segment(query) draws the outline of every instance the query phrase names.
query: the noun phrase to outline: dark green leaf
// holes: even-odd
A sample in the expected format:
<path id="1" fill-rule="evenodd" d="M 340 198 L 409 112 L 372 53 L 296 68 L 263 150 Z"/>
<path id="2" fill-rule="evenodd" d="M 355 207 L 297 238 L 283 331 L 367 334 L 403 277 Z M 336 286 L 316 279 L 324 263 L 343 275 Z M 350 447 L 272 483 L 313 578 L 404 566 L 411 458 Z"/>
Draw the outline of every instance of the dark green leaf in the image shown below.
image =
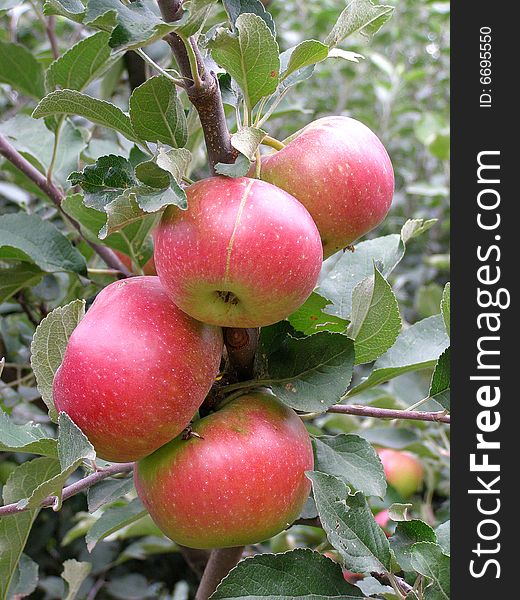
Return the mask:
<path id="1" fill-rule="evenodd" d="M 0 40 L 0 83 L 6 83 L 15 89 L 29 96 L 39 99 L 45 94 L 44 77 L 43 69 L 41 65 L 29 50 L 20 45 Z"/>
<path id="2" fill-rule="evenodd" d="M 99 32 L 78 42 L 53 62 L 49 67 L 46 73 L 46 83 L 49 88 L 54 88 L 58 86 L 64 89 L 76 90 L 81 91 L 93 80 L 103 73 L 114 61 L 109 61 L 111 51 L 108 43 L 110 36 L 109 32 Z"/>
<path id="3" fill-rule="evenodd" d="M 37 285 L 40 281 L 44 273 L 36 266 L 26 262 L 4 262 L 0 260 L 0 303 L 2 303 L 22 289 Z"/>
<path id="4" fill-rule="evenodd" d="M 94 512 L 104 505 L 112 502 L 122 497 L 133 489 L 133 480 L 130 476 L 126 478 L 110 479 L 100 482 L 88 490 L 87 494 L 88 508 L 89 512 Z"/>
<path id="5" fill-rule="evenodd" d="M 265 22 L 273 34 L 276 35 L 275 24 L 272 17 L 269 12 L 267 12 L 263 4 L 260 0 L 223 0 L 223 3 L 229 18 L 230 24 L 235 25 L 237 18 L 244 13 L 252 13 L 262 18 Z"/>
<path id="6" fill-rule="evenodd" d="M 4 598 L 10 586 L 33 523 L 40 509 L 36 509 L 0 518 L 0 538 L 2 542 L 2 552 L 0 552 L 0 598 Z M 3 496 L 4 504 L 15 503 L 21 498 L 31 494 L 41 483 L 54 476 L 59 470 L 59 461 L 53 458 L 41 457 L 24 463 L 18 467 L 9 478 L 3 489 Z"/>
<path id="7" fill-rule="evenodd" d="M 58 456 L 57 449 L 57 440 L 50 437 L 41 425 L 31 423 L 27 423 L 22 425 L 16 424 L 7 414 L 0 410 L 0 451 L 7 452 L 24 452 L 43 455 L 56 458 Z"/>
<path id="8" fill-rule="evenodd" d="M 434 366 L 436 361 L 440 355 L 449 345 L 449 340 L 447 336 L 441 315 L 437 315 L 420 321 L 406 329 L 400 334 L 395 343 L 388 351 L 377 360 L 371 373 L 367 378 L 349 392 L 350 397 L 364 390 L 405 373 Z"/>
<path id="9" fill-rule="evenodd" d="M 340 333 L 345 333 L 349 322 L 338 317 L 327 314 L 324 310 L 330 303 L 324 298 L 314 291 L 302 306 L 294 313 L 287 318 L 295 329 L 307 335 L 311 335 L 320 331 L 326 331 Z"/>
<path id="10" fill-rule="evenodd" d="M 334 600 L 352 600 L 364 597 L 359 589 L 351 585 L 344 580 L 340 566 L 321 554 L 308 549 L 298 549 L 282 554 L 260 554 L 241 561 L 221 582 L 210 600 Z"/>
<path id="11" fill-rule="evenodd" d="M 450 348 L 447 348 L 440 356 L 435 366 L 431 381 L 429 392 L 429 396 L 441 405 L 446 410 L 450 410 L 450 365 L 451 359 Z"/>
<path id="12" fill-rule="evenodd" d="M 129 140 L 140 142 L 133 129 L 129 117 L 119 108 L 108 102 L 100 100 L 74 90 L 65 90 L 53 91 L 42 99 L 33 112 L 33 118 L 39 118 L 62 114 L 81 116 L 96 124 L 118 131 Z"/>
<path id="13" fill-rule="evenodd" d="M 332 47 L 337 45 L 347 37 L 358 32 L 366 36 L 374 35 L 392 15 L 394 10 L 393 6 L 376 5 L 370 0 L 350 0 L 345 8 L 339 17 L 337 22 L 325 41 L 326 44 Z"/>
<path id="14" fill-rule="evenodd" d="M 315 458 L 315 470 L 337 477 L 357 490 L 361 491 L 367 496 L 375 496 L 384 497 L 386 490 L 386 479 L 383 467 L 377 453 L 369 442 L 355 434 L 341 434 L 334 436 L 321 436 L 313 439 Z"/>
<path id="15" fill-rule="evenodd" d="M 61 233 L 48 221 L 44 221 L 37 216 L 24 213 L 13 213 L 0 216 L 0 260 L 19 260 L 34 263 L 44 271 L 52 273 L 57 272 L 73 272 L 84 275 L 87 273 L 85 259 L 66 237 Z"/>
<path id="16" fill-rule="evenodd" d="M 426 542 L 420 542 L 413 545 L 411 551 L 411 566 L 418 572 L 432 581 L 431 587 L 426 588 L 424 596 L 425 600 L 450 600 L 450 558 L 443 553 L 442 548 L 438 544 Z"/>
<path id="17" fill-rule="evenodd" d="M 375 521 L 366 499 L 361 492 L 357 492 L 353 495 L 349 494 L 349 489 L 342 481 L 330 475 L 314 471 L 307 473 L 313 484 L 314 497 L 322 525 L 327 535 L 328 540 L 341 555 L 347 568 L 355 572 L 370 573 L 374 571 L 381 572 L 391 569 L 391 555 L 388 541 L 381 527 Z"/>
<path id="18" fill-rule="evenodd" d="M 225 29 L 219 29 L 214 39 L 210 41 L 208 45 L 215 61 L 233 77 L 243 92 L 246 105 L 251 110 L 263 96 L 267 96 L 274 92 L 278 84 L 280 66 L 278 45 L 271 31 L 262 18 L 249 12 L 238 16 L 235 24 L 237 33 L 232 33 Z"/>
<path id="19" fill-rule="evenodd" d="M 380 356 L 393 345 L 397 338 L 401 329 L 401 320 L 397 300 L 390 286 L 378 270 L 374 267 L 374 275 L 360 282 L 354 289 L 352 293 L 352 319 L 348 332 L 349 336 L 355 340 L 354 346 L 355 350 L 355 364 L 361 364 L 371 362 Z"/>
<path id="20" fill-rule="evenodd" d="M 127 504 L 115 506 L 108 508 L 92 526 L 86 536 L 87 547 L 90 553 L 98 542 L 118 530 L 138 520 L 147 514 L 140 500 L 137 498 Z"/>
<path id="21" fill-rule="evenodd" d="M 399 564 L 403 570 L 408 571 L 413 570 L 411 563 L 412 546 L 418 542 L 431 542 L 435 543 L 437 540 L 434 530 L 424 522 L 420 520 L 412 520 L 408 521 L 402 521 L 398 523 L 395 531 L 389 540 L 390 546 L 394 553 Z"/>
<path id="22" fill-rule="evenodd" d="M 339 401 L 350 383 L 354 358 L 353 341 L 343 335 L 325 332 L 321 332 L 314 335 L 299 339 L 286 334 L 283 340 L 267 357 L 268 378 L 262 382 L 271 387 L 274 393 L 282 402 L 298 410 L 313 412 L 321 412 Z"/>
<path id="23" fill-rule="evenodd" d="M 153 142 L 161 142 L 175 148 L 183 146 L 187 143 L 187 126 L 186 117 L 182 105 L 178 99 L 175 84 L 165 76 L 161 75 L 150 78 L 134 90 L 130 98 L 130 118 L 135 133 L 142 139 Z"/>

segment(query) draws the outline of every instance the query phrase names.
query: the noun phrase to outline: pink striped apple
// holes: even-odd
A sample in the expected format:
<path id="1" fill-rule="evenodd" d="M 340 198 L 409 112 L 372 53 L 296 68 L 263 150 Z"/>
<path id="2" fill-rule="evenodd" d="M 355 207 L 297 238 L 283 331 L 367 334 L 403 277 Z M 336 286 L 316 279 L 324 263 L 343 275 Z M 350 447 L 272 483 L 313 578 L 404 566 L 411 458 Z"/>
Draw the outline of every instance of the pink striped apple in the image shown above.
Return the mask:
<path id="1" fill-rule="evenodd" d="M 307 126 L 281 150 L 262 159 L 261 178 L 290 193 L 305 206 L 316 223 L 322 240 L 325 258 L 349 245 L 378 225 L 385 217 L 390 207 L 394 189 L 394 176 L 391 161 L 382 143 L 368 127 L 356 120 L 341 116 L 329 116 L 317 120 Z"/>
<path id="2" fill-rule="evenodd" d="M 313 453 L 309 436 L 302 422 L 293 410 L 283 405 L 273 396 L 266 393 L 251 393 L 230 402 L 219 410 L 193 423 L 192 427 L 197 436 L 189 439 L 177 438 L 138 463 L 134 476 L 137 492 L 158 527 L 175 542 L 193 548 L 231 547 L 261 542 L 284 530 L 298 517 L 310 491 L 310 483 L 304 472 L 313 469 Z"/>
<path id="3" fill-rule="evenodd" d="M 248 178 L 213 177 L 196 183 L 187 189 L 188 209 L 184 212 L 175 207 L 167 208 L 155 233 L 155 260 L 157 271 L 163 285 L 176 305 L 194 318 L 210 324 L 232 327 L 256 327 L 268 325 L 283 319 L 299 307 L 309 296 L 316 284 L 322 261 L 322 249 L 317 228 L 304 206 L 289 194 L 265 182 Z"/>
<path id="4" fill-rule="evenodd" d="M 100 458 L 120 462 L 137 460 L 151 453 L 180 433 L 189 423 L 206 396 L 218 372 L 223 342 L 221 330 L 198 322 L 182 312 L 173 304 L 163 289 L 158 277 L 142 276 L 115 282 L 103 289 L 70 337 L 62 363 L 54 377 L 53 394 L 57 410 L 66 412 L 88 437 Z"/>

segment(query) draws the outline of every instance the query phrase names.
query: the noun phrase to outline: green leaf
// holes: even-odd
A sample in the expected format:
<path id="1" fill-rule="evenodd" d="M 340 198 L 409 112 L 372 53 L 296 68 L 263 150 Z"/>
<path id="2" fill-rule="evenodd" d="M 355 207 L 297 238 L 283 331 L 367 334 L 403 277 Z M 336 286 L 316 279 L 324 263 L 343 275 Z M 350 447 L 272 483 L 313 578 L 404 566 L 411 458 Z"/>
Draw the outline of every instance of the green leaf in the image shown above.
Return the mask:
<path id="1" fill-rule="evenodd" d="M 138 497 L 129 503 L 124 505 L 113 506 L 104 511 L 100 518 L 96 521 L 90 529 L 85 538 L 89 552 L 91 552 L 98 542 L 105 538 L 116 531 L 132 523 L 145 516 L 147 513 Z"/>
<path id="2" fill-rule="evenodd" d="M 448 335 L 450 335 L 450 282 L 448 282 L 444 288 L 441 304 L 441 313 L 443 317 L 446 328 Z"/>
<path id="3" fill-rule="evenodd" d="M 60 472 L 34 489 L 31 495 L 17 502 L 20 508 L 36 508 L 48 496 L 56 496 L 56 501 L 54 507 L 57 511 L 61 506 L 61 498 L 63 486 L 69 477 L 81 464 L 85 460 L 94 460 L 96 456 L 94 449 L 86 437 L 65 412 L 60 412 L 58 419 L 58 454 L 60 465 Z"/>
<path id="4" fill-rule="evenodd" d="M 444 554 L 440 545 L 434 543 L 424 542 L 420 542 L 413 545 L 411 551 L 411 565 L 414 570 L 426 577 L 432 580 L 432 585 L 426 589 L 424 596 L 425 600 L 450 600 L 450 558 Z"/>
<path id="5" fill-rule="evenodd" d="M 90 573 L 92 566 L 90 562 L 80 562 L 74 559 L 69 559 L 63 562 L 64 569 L 61 576 L 68 583 L 68 593 L 64 600 L 73 600 L 76 598 L 82 583 Z"/>
<path id="6" fill-rule="evenodd" d="M 163 148 L 159 148 L 157 155 L 152 160 L 139 163 L 135 168 L 135 173 L 138 179 L 147 186 L 160 189 L 168 187 L 171 182 L 170 175 L 176 182 L 180 183 L 188 168 L 192 159 L 192 155 L 190 151 L 185 148 L 173 148 L 167 151 Z"/>
<path id="7" fill-rule="evenodd" d="M 326 44 L 332 47 L 337 45 L 347 37 L 358 32 L 366 36 L 372 36 L 381 28 L 383 24 L 391 18 L 394 10 L 393 6 L 376 5 L 370 0 L 350 0 L 338 19 L 335 25 L 325 41 Z"/>
<path id="8" fill-rule="evenodd" d="M 245 127 L 231 135 L 231 145 L 250 160 L 254 157 L 255 153 L 266 134 L 266 132 L 261 129 L 254 127 Z"/>
<path id="9" fill-rule="evenodd" d="M 82 0 L 45 0 L 43 6 L 43 11 L 46 16 L 55 15 L 63 16 L 81 24 L 85 11 L 85 7 L 81 1 Z"/>
<path id="10" fill-rule="evenodd" d="M 281 80 L 285 79 L 294 72 L 308 66 L 313 65 L 326 59 L 329 54 L 329 47 L 321 42 L 314 40 L 305 40 L 299 44 L 292 50 L 287 67 L 281 75 Z"/>
<path id="11" fill-rule="evenodd" d="M 191 0 L 185 3 L 185 13 L 179 22 L 167 24 L 144 2 L 140 0 L 126 5 L 117 0 L 89 0 L 84 23 L 93 27 L 112 32 L 110 44 L 113 48 L 129 50 L 139 48 L 159 40 L 169 33 L 175 31 L 186 38 L 196 33 L 205 21 L 214 4 L 214 0 Z"/>
<path id="12" fill-rule="evenodd" d="M 331 48 L 328 54 L 328 58 L 334 58 L 346 60 L 350 62 L 354 62 L 358 63 L 360 59 L 364 59 L 363 55 L 350 51 L 343 50 L 338 48 Z"/>
<path id="13" fill-rule="evenodd" d="M 121 233 L 114 233 L 104 239 L 104 244 L 129 256 L 137 256 L 140 267 L 144 265 L 152 255 L 153 249 L 149 234 L 150 231 L 156 223 L 156 218 L 153 214 L 147 216 L 123 229 Z M 62 207 L 66 213 L 80 223 L 82 234 L 91 241 L 99 242 L 98 234 L 106 225 L 106 213 L 86 207 L 81 194 L 75 194 L 66 197 L 62 203 Z"/>
<path id="14" fill-rule="evenodd" d="M 7 596 L 8 600 L 20 600 L 28 596 L 34 592 L 38 583 L 38 573 L 39 569 L 38 564 L 25 554 L 22 554 L 18 563 L 17 568 L 12 580 Z"/>
<path id="15" fill-rule="evenodd" d="M 320 331 L 326 331 L 340 333 L 346 332 L 349 322 L 343 319 L 325 313 L 324 309 L 331 303 L 317 293 L 313 292 L 302 306 L 298 310 L 288 317 L 288 320 L 295 329 L 307 335 L 311 335 Z"/>
<path id="16" fill-rule="evenodd" d="M 134 486 L 132 477 L 125 478 L 109 479 L 102 481 L 88 489 L 87 495 L 88 509 L 90 513 L 94 512 L 104 505 L 117 500 L 131 491 Z"/>
<path id="17" fill-rule="evenodd" d="M 421 219 L 413 219 L 407 221 L 402 227 L 400 235 L 394 234 L 380 237 L 357 244 L 354 252 L 339 252 L 332 256 L 324 262 L 317 291 L 333 304 L 326 312 L 350 320 L 352 308 L 352 294 L 355 287 L 366 278 L 374 275 L 374 265 L 385 279 L 387 278 L 403 257 L 408 242 L 430 228 L 437 221 L 434 219 L 426 221 Z"/>
<path id="18" fill-rule="evenodd" d="M 271 31 L 262 18 L 249 12 L 238 16 L 235 24 L 237 31 L 237 35 L 221 28 L 217 32 L 215 38 L 208 43 L 213 59 L 233 77 L 243 92 L 246 105 L 251 110 L 262 97 L 272 94 L 278 85 L 280 65 L 278 45 Z"/>
<path id="19" fill-rule="evenodd" d="M 381 572 L 391 569 L 391 555 L 388 541 L 381 527 L 376 523 L 366 499 L 360 491 L 351 496 L 347 486 L 338 478 L 315 471 L 306 473 L 312 482 L 315 500 L 321 522 L 329 541 L 340 554 L 346 566 L 349 570 L 368 574 L 374 571 Z"/>
<path id="20" fill-rule="evenodd" d="M 44 72 L 41 65 L 29 50 L 20 45 L 0 40 L 0 83 L 6 83 L 15 89 L 26 95 L 39 99 L 45 94 L 44 77 Z"/>
<path id="21" fill-rule="evenodd" d="M 83 275 L 87 274 L 86 263 L 84 258 L 81 254 L 62 233 L 48 221 L 44 221 L 36 215 L 31 215 L 24 213 L 11 213 L 0 216 L 0 260 L 11 260 L 26 261 L 34 263 L 44 271 L 52 273 L 57 272 L 74 272 Z"/>
<path id="22" fill-rule="evenodd" d="M 399 335 L 394 345 L 375 362 L 373 370 L 368 377 L 357 386 L 350 390 L 349 397 L 359 393 L 364 390 L 373 387 L 407 372 L 433 367 L 440 355 L 448 347 L 449 342 L 441 315 L 437 315 L 422 320 L 406 329 Z"/>
<path id="23" fill-rule="evenodd" d="M 411 520 L 409 521 L 402 521 L 398 523 L 395 531 L 389 540 L 390 546 L 401 568 L 406 571 L 414 570 L 411 564 L 412 547 L 416 542 L 431 542 L 435 543 L 437 540 L 434 530 L 424 522 L 420 520 Z"/>
<path id="24" fill-rule="evenodd" d="M 43 173 L 46 173 L 53 159 L 54 134 L 47 129 L 43 121 L 37 121 L 26 115 L 20 114 L 0 125 L 0 132 L 7 137 L 10 143 Z M 79 129 L 73 125 L 70 121 L 66 120 L 62 125 L 54 162 L 53 179 L 63 187 L 69 186 L 67 179 L 70 172 L 77 168 L 80 154 L 86 147 L 86 143 Z"/>
<path id="25" fill-rule="evenodd" d="M 308 549 L 302 548 L 280 554 L 258 554 L 243 560 L 221 581 L 210 600 L 334 600 L 353 600 L 364 597 L 360 590 L 344 580 L 340 566 L 321 554 Z"/>
<path id="26" fill-rule="evenodd" d="M 430 385 L 429 396 L 441 405 L 446 410 L 450 410 L 450 375 L 451 365 L 450 367 L 451 357 L 450 348 L 448 347 L 439 357 L 435 366 Z"/>
<path id="27" fill-rule="evenodd" d="M 129 140 L 138 142 L 140 141 L 133 130 L 130 118 L 120 109 L 111 103 L 97 99 L 74 90 L 64 90 L 53 91 L 43 98 L 36 107 L 32 115 L 35 119 L 60 114 L 81 116 L 96 124 L 118 131 Z"/>
<path id="28" fill-rule="evenodd" d="M 435 531 L 437 538 L 437 543 L 441 546 L 443 553 L 449 556 L 451 551 L 450 544 L 450 521 L 448 520 L 437 527 Z"/>
<path id="29" fill-rule="evenodd" d="M 123 190 L 132 187 L 138 183 L 135 177 L 133 167 L 127 159 L 121 156 L 113 155 L 99 157 L 94 164 L 86 166 L 82 172 L 72 172 L 69 177 L 73 186 L 80 185 L 85 192 L 85 205 L 90 208 L 93 208 L 99 211 L 104 211 L 105 206 L 123 192 Z"/>
<path id="30" fill-rule="evenodd" d="M 297 410 L 312 412 L 323 412 L 330 406 L 338 402 L 347 388 L 351 380 L 354 357 L 353 341 L 343 335 L 325 332 L 320 332 L 314 335 L 299 339 L 286 334 L 283 340 L 267 357 L 267 367 L 268 377 L 259 384 L 270 386 L 277 397 L 287 405 Z"/>
<path id="31" fill-rule="evenodd" d="M 361 364 L 373 361 L 390 348 L 396 340 L 401 329 L 401 320 L 397 300 L 389 284 L 374 266 L 374 275 L 360 282 L 354 289 L 352 293 L 352 318 L 348 333 L 351 338 L 355 340 L 354 344 L 355 352 L 355 364 Z"/>
<path id="32" fill-rule="evenodd" d="M 354 434 L 341 434 L 334 436 L 320 436 L 313 439 L 315 459 L 315 470 L 337 477 L 357 490 L 361 491 L 367 496 L 375 496 L 384 497 L 386 492 L 386 479 L 383 467 L 377 453 L 368 441 Z"/>
<path id="33" fill-rule="evenodd" d="M 80 185 L 86 193 L 84 203 L 87 208 L 92 208 L 106 214 L 106 218 L 98 234 L 101 240 L 135 222 L 140 221 L 149 213 L 154 213 L 169 205 L 174 205 L 184 210 L 187 206 L 187 199 L 184 191 L 175 180 L 172 174 L 149 161 L 138 165 L 138 170 L 141 176 L 148 181 L 168 185 L 162 190 L 139 184 L 137 180 L 132 166 L 128 160 L 120 156 L 108 155 L 99 158 L 95 164 L 86 166 L 83 172 L 73 172 L 70 176 L 73 185 Z M 167 165 L 174 168 L 170 161 Z M 167 163 L 165 158 L 161 164 Z"/>
<path id="34" fill-rule="evenodd" d="M 43 276 L 43 272 L 37 267 L 29 263 L 23 262 L 13 262 L 7 263 L 0 260 L 0 303 L 2 303 L 22 289 L 34 286 L 38 284 Z"/>
<path id="35" fill-rule="evenodd" d="M 130 98 L 130 118 L 134 131 L 141 139 L 153 142 L 161 142 L 175 148 L 184 146 L 187 141 L 187 121 L 182 105 L 178 99 L 175 84 L 165 76 L 161 75 L 150 78 L 134 90 Z"/>
<path id="36" fill-rule="evenodd" d="M 244 13 L 252 13 L 262 18 L 265 22 L 273 34 L 276 35 L 275 24 L 273 19 L 269 12 L 267 12 L 263 4 L 260 0 L 223 0 L 223 3 L 229 18 L 230 24 L 235 25 L 237 18 Z"/>
<path id="37" fill-rule="evenodd" d="M 33 523 L 40 509 L 35 509 L 29 511 L 2 517 L 0 521 L 0 539 L 2 543 L 0 555 L 0 598 L 5 598 L 16 572 L 17 566 L 26 543 Z M 20 498 L 29 495 L 43 482 L 56 474 L 59 470 L 59 460 L 47 457 L 41 457 L 21 464 L 11 475 L 3 488 L 3 496 L 4 504 L 16 503 Z"/>
<path id="38" fill-rule="evenodd" d="M 407 521 L 411 520 L 408 514 L 413 507 L 413 505 L 409 503 L 393 503 L 388 509 L 388 515 L 390 519 L 396 522 Z"/>
<path id="39" fill-rule="evenodd" d="M 58 416 L 54 405 L 52 394 L 52 386 L 55 373 L 61 364 L 68 341 L 73 331 L 84 315 L 85 309 L 85 300 L 75 300 L 64 306 L 56 308 L 41 321 L 35 332 L 31 345 L 31 366 L 35 375 L 38 389 L 48 409 L 51 419 L 56 421 Z"/>
<path id="40" fill-rule="evenodd" d="M 243 177 L 246 176 L 249 171 L 251 165 L 251 161 L 244 155 L 239 153 L 234 163 L 229 164 L 227 163 L 217 163 L 214 168 L 216 173 L 225 176 L 233 178 Z"/>
<path id="41" fill-rule="evenodd" d="M 43 427 L 37 424 L 29 423 L 21 425 L 15 423 L 7 414 L 0 410 L 0 451 L 7 452 L 24 452 L 57 458 L 57 440 L 50 437 Z"/>
<path id="42" fill-rule="evenodd" d="M 63 89 L 76 90 L 81 91 L 92 81 L 102 74 L 115 60 L 109 61 L 111 52 L 108 42 L 110 37 L 109 32 L 98 32 L 93 35 L 78 42 L 53 62 L 46 71 L 46 86 L 51 89 L 59 86 Z"/>

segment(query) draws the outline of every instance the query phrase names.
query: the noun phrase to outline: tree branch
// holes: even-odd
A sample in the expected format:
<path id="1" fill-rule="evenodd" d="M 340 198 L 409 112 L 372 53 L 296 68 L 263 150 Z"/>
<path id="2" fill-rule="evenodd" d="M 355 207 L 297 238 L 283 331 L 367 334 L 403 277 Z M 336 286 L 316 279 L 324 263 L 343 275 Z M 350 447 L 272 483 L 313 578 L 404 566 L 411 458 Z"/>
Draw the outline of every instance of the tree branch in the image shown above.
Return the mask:
<path id="1" fill-rule="evenodd" d="M 95 472 L 64 488 L 62 494 L 62 501 L 66 500 L 72 496 L 111 476 L 118 474 L 132 472 L 135 463 L 118 463 Z M 0 517 L 15 514 L 29 510 L 28 508 L 18 508 L 17 503 L 0 506 Z M 40 503 L 40 508 L 46 508 L 55 505 L 55 496 L 49 496 Z"/>
<path id="2" fill-rule="evenodd" d="M 257 328 L 244 329 L 240 328 L 224 328 L 224 342 L 226 346 L 231 369 L 232 369 L 238 380 L 247 380 L 253 378 L 254 360 L 259 338 L 260 330 Z"/>
<path id="3" fill-rule="evenodd" d="M 329 408 L 325 411 L 331 413 L 347 414 L 365 417 L 370 417 L 386 419 L 396 419 L 421 421 L 438 422 L 450 424 L 450 415 L 447 415 L 445 411 L 435 412 L 412 411 L 402 410 L 386 409 L 374 407 L 357 405 L 335 405 Z"/>
<path id="4" fill-rule="evenodd" d="M 4 136 L 0 133 L 0 155 L 3 156 L 37 185 L 63 213 L 61 204 L 64 198 L 62 192 L 17 151 Z M 92 248 L 103 260 L 108 266 L 120 272 L 123 276 L 128 277 L 132 276 L 131 271 L 125 266 L 111 249 L 86 239 L 85 240 Z M 81 235 L 81 226 L 73 219 L 66 214 L 67 218 Z"/>
<path id="5" fill-rule="evenodd" d="M 181 75 L 186 79 L 188 84 L 186 89 L 189 99 L 197 111 L 201 122 L 208 154 L 208 160 L 213 173 L 216 163 L 233 163 L 238 154 L 231 144 L 231 139 L 225 116 L 224 108 L 217 79 L 214 73 L 208 72 L 205 68 L 203 59 L 199 49 L 193 38 L 187 40 L 195 56 L 201 85 L 196 84 L 193 75 L 188 54 L 184 40 L 174 32 L 164 38 L 170 46 L 179 68 Z M 174 22 L 180 19 L 183 13 L 181 0 L 157 0 L 163 19 L 167 22 Z"/>
<path id="6" fill-rule="evenodd" d="M 213 550 L 208 562 L 194 600 L 208 600 L 213 593 L 220 582 L 241 559 L 244 547 L 232 547 Z"/>

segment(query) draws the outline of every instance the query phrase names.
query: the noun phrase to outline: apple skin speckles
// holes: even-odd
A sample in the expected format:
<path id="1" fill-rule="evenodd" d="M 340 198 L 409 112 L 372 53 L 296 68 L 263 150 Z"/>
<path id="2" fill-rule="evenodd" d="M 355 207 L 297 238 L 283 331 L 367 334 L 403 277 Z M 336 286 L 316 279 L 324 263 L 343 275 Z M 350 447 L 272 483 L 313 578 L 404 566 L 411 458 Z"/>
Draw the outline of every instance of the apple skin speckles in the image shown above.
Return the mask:
<path id="1" fill-rule="evenodd" d="M 313 469 L 313 452 L 309 436 L 301 420 L 293 410 L 283 405 L 273 395 L 259 392 L 247 394 L 227 404 L 215 413 L 193 423 L 193 431 L 202 436 L 185 440 L 178 438 L 138 463 L 134 476 L 137 492 L 158 527 L 173 540 L 180 544 L 195 548 L 231 547 L 257 543 L 269 538 L 283 530 L 299 516 L 310 492 L 310 482 L 304 472 Z"/>
<path id="2" fill-rule="evenodd" d="M 174 207 L 167 208 L 155 233 L 155 264 L 162 283 L 176 305 L 195 318 L 207 323 L 230 327 L 260 327 L 280 321 L 297 309 L 308 297 L 316 285 L 323 257 L 319 233 L 309 213 L 300 202 L 282 190 L 263 181 L 247 178 L 212 177 L 198 182 L 187 189 L 188 211 L 182 211 Z"/>
<path id="3" fill-rule="evenodd" d="M 206 396 L 218 372 L 223 344 L 221 329 L 198 322 L 182 312 L 173 304 L 162 287 L 158 277 L 142 276 L 112 283 L 100 293 L 69 339 L 63 361 L 54 378 L 53 393 L 56 408 L 67 413 L 89 438 L 100 458 L 116 462 L 135 461 L 151 453 L 177 435 L 187 426 Z"/>
<path id="4" fill-rule="evenodd" d="M 317 120 L 306 127 L 280 151 L 262 158 L 261 178 L 292 194 L 305 206 L 316 223 L 322 239 L 325 258 L 352 243 L 378 225 L 389 211 L 394 191 L 394 174 L 390 159 L 382 143 L 370 129 L 355 119 L 341 116 L 329 116 Z"/>

